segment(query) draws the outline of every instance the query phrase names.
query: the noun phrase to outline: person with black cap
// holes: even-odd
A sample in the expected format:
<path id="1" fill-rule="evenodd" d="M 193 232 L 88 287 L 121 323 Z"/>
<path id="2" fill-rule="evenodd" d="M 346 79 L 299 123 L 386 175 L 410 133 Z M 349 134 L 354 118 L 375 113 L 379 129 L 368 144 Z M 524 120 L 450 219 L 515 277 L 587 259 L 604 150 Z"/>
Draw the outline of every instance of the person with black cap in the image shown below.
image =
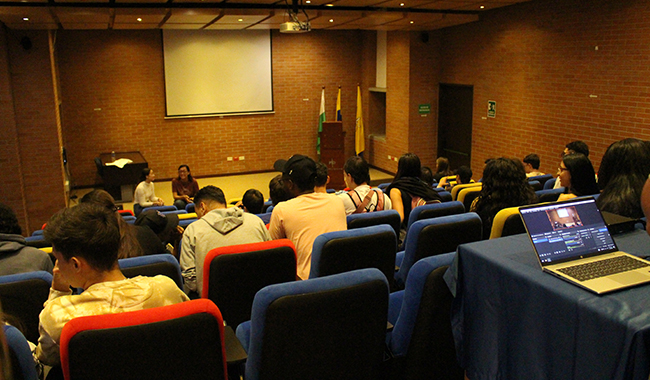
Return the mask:
<path id="1" fill-rule="evenodd" d="M 343 230 L 347 229 L 345 208 L 342 200 L 330 194 L 314 192 L 314 188 L 316 176 L 316 164 L 311 158 L 301 155 L 294 155 L 284 164 L 282 180 L 287 191 L 293 198 L 277 204 L 273 210 L 269 229 L 272 239 L 287 238 L 293 242 L 296 248 L 297 256 L 297 274 L 302 279 L 307 279 L 310 273 L 312 248 L 314 240 L 323 233 Z"/>
<path id="2" fill-rule="evenodd" d="M 179 243 L 183 233 L 183 228 L 179 226 L 179 219 L 177 214 L 164 214 L 157 210 L 146 210 L 138 216 L 134 224 L 136 226 L 141 226 L 150 228 L 156 235 L 162 243 L 163 249 L 167 244 L 167 250 L 177 258 L 179 258 L 180 252 L 179 248 L 180 244 Z M 164 253 L 164 249 L 163 251 L 157 253 Z"/>

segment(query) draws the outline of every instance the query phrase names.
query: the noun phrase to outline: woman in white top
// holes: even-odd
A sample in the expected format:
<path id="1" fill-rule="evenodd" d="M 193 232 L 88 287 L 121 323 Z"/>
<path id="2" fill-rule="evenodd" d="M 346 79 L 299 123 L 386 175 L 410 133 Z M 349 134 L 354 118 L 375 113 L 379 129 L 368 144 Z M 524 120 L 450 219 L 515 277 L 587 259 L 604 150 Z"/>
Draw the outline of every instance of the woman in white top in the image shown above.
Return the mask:
<path id="1" fill-rule="evenodd" d="M 141 177 L 142 182 L 140 182 L 136 188 L 134 198 L 134 213 L 137 217 L 145 207 L 156 206 L 160 206 L 164 205 L 163 199 L 156 196 L 155 194 L 153 181 L 155 177 L 154 171 L 149 168 L 145 168 L 142 172 Z"/>

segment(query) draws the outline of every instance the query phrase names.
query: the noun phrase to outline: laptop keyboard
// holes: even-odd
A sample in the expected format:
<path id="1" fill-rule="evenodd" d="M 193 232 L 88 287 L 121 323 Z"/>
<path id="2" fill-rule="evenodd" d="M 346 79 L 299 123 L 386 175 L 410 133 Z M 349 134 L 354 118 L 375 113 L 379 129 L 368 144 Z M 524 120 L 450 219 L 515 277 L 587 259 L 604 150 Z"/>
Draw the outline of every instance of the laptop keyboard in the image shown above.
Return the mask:
<path id="1" fill-rule="evenodd" d="M 557 271 L 574 278 L 580 281 L 584 281 L 632 270 L 644 267 L 650 266 L 650 264 L 632 258 L 627 256 L 620 256 L 612 258 L 573 266 L 560 269 Z"/>

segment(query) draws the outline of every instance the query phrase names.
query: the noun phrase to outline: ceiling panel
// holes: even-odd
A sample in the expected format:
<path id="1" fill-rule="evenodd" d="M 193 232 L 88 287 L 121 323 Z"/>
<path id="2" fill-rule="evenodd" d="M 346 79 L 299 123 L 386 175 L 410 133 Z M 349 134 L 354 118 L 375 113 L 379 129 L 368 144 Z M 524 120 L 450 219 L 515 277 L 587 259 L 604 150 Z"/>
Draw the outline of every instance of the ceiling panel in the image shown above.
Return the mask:
<path id="1" fill-rule="evenodd" d="M 114 28 L 117 29 L 116 25 L 120 24 L 149 25 L 155 25 L 155 27 L 162 22 L 168 11 L 168 10 L 162 8 L 158 9 L 126 8 L 115 9 Z M 139 27 L 131 27 L 135 29 L 143 29 Z"/>
<path id="2" fill-rule="evenodd" d="M 166 24 L 205 24 L 210 22 L 222 14 L 223 10 L 221 9 L 205 9 L 201 8 L 199 9 L 172 9 L 170 18 L 167 20 Z"/>

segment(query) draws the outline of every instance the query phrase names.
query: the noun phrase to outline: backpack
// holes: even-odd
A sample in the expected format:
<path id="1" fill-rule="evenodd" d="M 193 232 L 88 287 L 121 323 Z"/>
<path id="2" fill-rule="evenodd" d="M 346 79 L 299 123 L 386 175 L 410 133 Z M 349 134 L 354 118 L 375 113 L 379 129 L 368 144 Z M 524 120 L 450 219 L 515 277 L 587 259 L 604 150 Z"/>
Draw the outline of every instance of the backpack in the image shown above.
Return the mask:
<path id="1" fill-rule="evenodd" d="M 350 197 L 356 209 L 353 213 L 363 213 L 367 212 L 366 207 L 371 200 L 374 193 L 378 194 L 377 195 L 377 205 L 373 211 L 382 211 L 384 206 L 384 193 L 375 189 L 371 189 L 364 198 L 362 202 L 359 195 L 356 190 L 352 190 L 347 193 Z"/>
<path id="2" fill-rule="evenodd" d="M 430 204 L 440 203 L 440 201 L 438 200 L 430 200 L 428 201 L 423 198 L 418 196 L 414 196 L 410 194 L 411 198 L 411 210 L 419 206 Z"/>

